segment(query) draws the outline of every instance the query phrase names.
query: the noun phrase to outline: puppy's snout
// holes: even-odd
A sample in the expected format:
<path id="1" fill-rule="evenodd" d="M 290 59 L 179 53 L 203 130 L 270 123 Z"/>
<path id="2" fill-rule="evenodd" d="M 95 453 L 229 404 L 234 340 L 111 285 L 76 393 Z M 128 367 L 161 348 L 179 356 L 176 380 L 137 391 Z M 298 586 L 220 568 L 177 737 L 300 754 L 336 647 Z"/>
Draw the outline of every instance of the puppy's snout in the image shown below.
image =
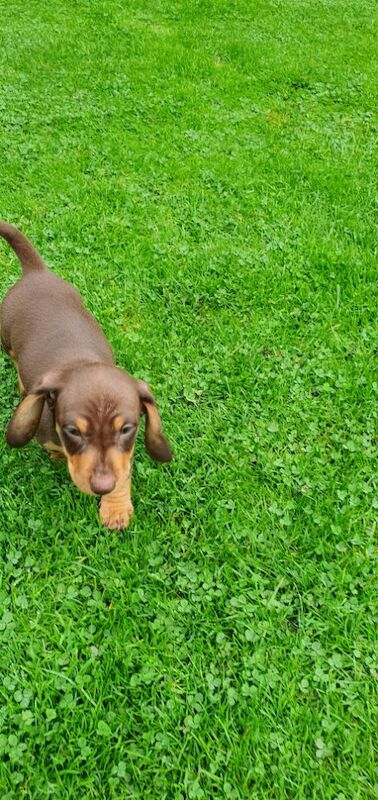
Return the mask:
<path id="1" fill-rule="evenodd" d="M 91 477 L 90 482 L 91 490 L 96 494 L 103 495 L 108 493 L 112 491 L 115 487 L 115 480 L 114 476 L 110 473 L 96 473 Z"/>

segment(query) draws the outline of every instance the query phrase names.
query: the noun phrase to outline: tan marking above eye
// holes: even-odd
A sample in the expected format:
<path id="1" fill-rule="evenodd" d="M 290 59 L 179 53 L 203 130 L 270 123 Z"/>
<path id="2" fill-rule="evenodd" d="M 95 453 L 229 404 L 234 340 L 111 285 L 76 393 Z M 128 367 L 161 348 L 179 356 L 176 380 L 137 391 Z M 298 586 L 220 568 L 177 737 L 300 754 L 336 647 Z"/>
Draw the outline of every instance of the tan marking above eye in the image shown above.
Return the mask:
<path id="1" fill-rule="evenodd" d="M 75 421 L 75 424 L 78 429 L 81 433 L 87 433 L 88 429 L 88 422 L 85 418 L 81 417 L 77 417 Z"/>
<path id="2" fill-rule="evenodd" d="M 119 431 L 122 427 L 124 424 L 124 420 L 122 416 L 118 415 L 113 419 L 113 427 L 115 431 Z"/>

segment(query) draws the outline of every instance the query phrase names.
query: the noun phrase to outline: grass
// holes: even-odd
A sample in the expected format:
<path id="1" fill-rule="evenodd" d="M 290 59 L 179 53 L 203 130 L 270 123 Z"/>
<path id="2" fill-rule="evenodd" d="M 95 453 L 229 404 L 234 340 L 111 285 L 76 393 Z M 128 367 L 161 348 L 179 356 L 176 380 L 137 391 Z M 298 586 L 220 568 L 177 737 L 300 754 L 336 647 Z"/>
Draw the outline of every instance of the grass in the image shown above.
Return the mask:
<path id="1" fill-rule="evenodd" d="M 16 452 L 1 444 L 0 737 L 0 792 L 2 800 L 55 798 L 65 800 L 366 800 L 376 798 L 377 680 L 376 442 L 377 420 L 377 226 L 376 181 L 377 5 L 369 0 L 253 0 L 53 2 L 11 0 L 2 7 L 1 43 L 0 142 L 2 174 L 1 216 L 24 230 L 56 273 L 74 282 L 110 337 L 120 365 L 152 384 L 176 457 L 172 467 L 150 463 L 139 441 L 134 486 L 136 517 L 126 533 L 111 533 L 99 526 L 95 501 L 77 493 L 61 465 L 52 464 L 36 443 Z M 15 370 L 2 352 L 0 426 L 3 431 L 17 401 Z M 1 244 L 0 267 L 4 292 L 20 275 L 19 265 L 7 246 Z"/>

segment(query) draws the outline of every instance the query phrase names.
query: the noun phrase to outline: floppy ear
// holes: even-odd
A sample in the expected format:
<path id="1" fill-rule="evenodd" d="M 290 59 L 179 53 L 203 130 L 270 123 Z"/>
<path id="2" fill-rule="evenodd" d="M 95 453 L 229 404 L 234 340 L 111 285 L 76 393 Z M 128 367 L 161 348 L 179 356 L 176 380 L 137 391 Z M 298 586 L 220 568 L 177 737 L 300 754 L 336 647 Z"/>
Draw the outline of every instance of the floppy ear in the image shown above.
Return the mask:
<path id="1" fill-rule="evenodd" d="M 6 436 L 7 442 L 10 447 L 21 447 L 28 443 L 34 436 L 38 427 L 42 413 L 45 399 L 44 395 L 34 394 L 34 393 L 26 396 L 19 405 L 13 415 L 7 427 Z"/>
<path id="2" fill-rule="evenodd" d="M 155 460 L 161 462 L 168 462 L 172 460 L 173 455 L 169 444 L 162 432 L 162 426 L 161 419 L 155 401 L 147 384 L 142 381 L 137 381 L 142 410 L 146 414 L 145 435 L 145 447 L 150 456 Z"/>
<path id="3" fill-rule="evenodd" d="M 33 389 L 21 402 L 14 413 L 8 425 L 6 433 L 6 438 L 7 442 L 10 447 L 22 447 L 28 443 L 34 436 L 37 430 L 41 417 L 45 400 L 51 401 L 57 388 L 56 382 L 57 378 L 56 373 L 49 373 L 43 378 L 42 382 Z"/>

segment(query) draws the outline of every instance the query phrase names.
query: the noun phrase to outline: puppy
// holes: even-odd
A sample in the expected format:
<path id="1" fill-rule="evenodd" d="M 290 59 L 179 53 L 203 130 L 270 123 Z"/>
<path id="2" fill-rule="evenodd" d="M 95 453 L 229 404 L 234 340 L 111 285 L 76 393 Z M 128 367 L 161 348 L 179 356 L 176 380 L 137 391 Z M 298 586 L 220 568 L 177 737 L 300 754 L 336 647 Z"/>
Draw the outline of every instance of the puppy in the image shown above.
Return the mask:
<path id="1" fill-rule="evenodd" d="M 131 497 L 131 478 L 133 454 L 141 415 L 146 414 L 145 445 L 148 452 L 156 461 L 166 462 L 172 459 L 170 446 L 163 434 L 160 417 L 154 399 L 148 386 L 115 366 L 111 347 L 95 319 L 85 308 L 79 293 L 73 286 L 51 273 L 26 237 L 17 228 L 0 221 L 0 235 L 6 239 L 19 257 L 24 275 L 8 292 L 1 306 L 1 340 L 4 348 L 17 367 L 20 390 L 25 396 L 14 413 L 7 428 L 6 437 L 10 447 L 22 447 L 34 437 L 53 457 L 66 459 L 70 475 L 77 488 L 88 494 L 101 495 L 100 516 L 102 523 L 109 528 L 121 530 L 127 526 L 133 512 Z"/>

